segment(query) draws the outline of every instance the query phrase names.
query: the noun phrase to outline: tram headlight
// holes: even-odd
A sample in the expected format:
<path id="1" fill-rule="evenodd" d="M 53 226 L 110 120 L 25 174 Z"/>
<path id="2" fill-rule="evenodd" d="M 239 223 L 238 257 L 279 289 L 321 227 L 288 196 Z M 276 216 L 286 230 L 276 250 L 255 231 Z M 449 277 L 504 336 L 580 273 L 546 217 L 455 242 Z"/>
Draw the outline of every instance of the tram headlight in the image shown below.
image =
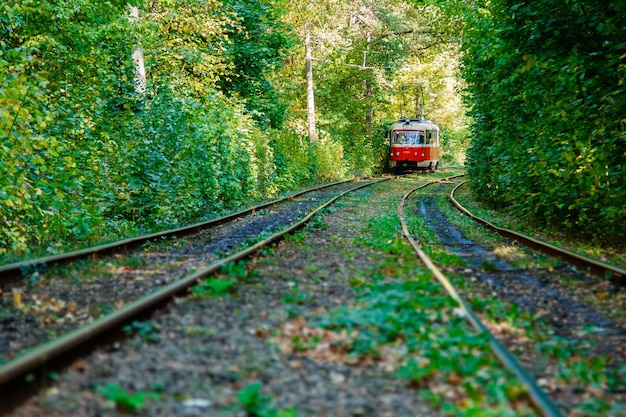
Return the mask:
<path id="1" fill-rule="evenodd" d="M 416 152 L 414 152 L 414 157 L 417 157 L 418 155 L 418 153 Z"/>
<path id="2" fill-rule="evenodd" d="M 396 156 L 399 157 L 400 156 L 400 152 L 396 152 Z"/>

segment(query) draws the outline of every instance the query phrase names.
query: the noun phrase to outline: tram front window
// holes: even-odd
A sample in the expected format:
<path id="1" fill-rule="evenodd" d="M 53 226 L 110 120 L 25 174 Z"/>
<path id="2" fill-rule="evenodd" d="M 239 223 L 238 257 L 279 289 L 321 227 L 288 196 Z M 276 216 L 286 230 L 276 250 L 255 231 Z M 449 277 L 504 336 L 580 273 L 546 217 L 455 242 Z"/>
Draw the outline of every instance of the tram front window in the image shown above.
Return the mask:
<path id="1" fill-rule="evenodd" d="M 424 144 L 424 132 L 413 131 L 411 132 L 395 132 L 393 144 L 407 145 L 411 145 Z"/>

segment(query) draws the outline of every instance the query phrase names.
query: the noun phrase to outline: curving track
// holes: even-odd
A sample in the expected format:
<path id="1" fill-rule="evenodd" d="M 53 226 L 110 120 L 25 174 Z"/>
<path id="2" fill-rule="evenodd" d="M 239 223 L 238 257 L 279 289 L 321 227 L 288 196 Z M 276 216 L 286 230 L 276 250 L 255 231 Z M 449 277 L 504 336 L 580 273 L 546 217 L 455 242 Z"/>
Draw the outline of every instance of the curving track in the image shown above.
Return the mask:
<path id="1" fill-rule="evenodd" d="M 200 224 L 59 256 L 6 266 L 1 271 L 14 282 L 16 273 L 37 265 L 59 264 L 48 275 L 41 276 L 38 268 L 34 271 L 36 279 L 21 280 L 6 287 L 3 295 L 13 301 L 12 311 L 1 311 L 0 330 L 3 334 L 1 350 L 6 362 L 0 369 L 0 395 L 3 407 L 11 407 L 7 400 L 16 398 L 11 393 L 23 391 L 22 380 L 29 373 L 41 375 L 46 367 L 53 367 L 56 357 L 62 362 L 81 352 L 91 344 L 100 342 L 109 344 L 123 325 L 139 319 L 178 294 L 182 294 L 201 279 L 215 273 L 225 266 L 246 258 L 304 225 L 316 214 L 346 194 L 391 178 L 387 177 L 360 181 L 347 181 L 316 188 L 222 218 Z M 110 314 L 104 309 L 94 310 L 93 306 L 100 306 L 109 299 Z M 131 246 L 145 245 L 138 252 L 122 254 Z M 69 305 L 61 300 L 83 300 L 84 305 Z M 118 253 L 112 257 L 100 259 L 100 255 L 109 252 Z M 78 261 L 76 270 L 71 263 L 81 258 L 93 258 L 86 261 Z M 104 272 L 104 276 L 95 279 L 90 274 Z M 21 335 L 21 339 L 11 340 L 11 334 Z M 50 334 L 60 335 L 47 343 Z M 185 240 L 177 239 L 184 234 L 190 235 Z M 160 245 L 149 242 L 165 241 Z M 23 335 L 30 335 L 25 341 Z"/>
<path id="2" fill-rule="evenodd" d="M 589 257 L 541 240 L 535 237 L 526 235 L 520 232 L 496 226 L 488 221 L 473 214 L 459 203 L 455 197 L 455 193 L 459 188 L 468 182 L 464 181 L 454 187 L 450 193 L 449 198 L 453 205 L 459 210 L 480 224 L 498 233 L 502 236 L 534 249 L 538 250 L 550 256 L 556 257 L 564 261 L 577 266 L 582 270 L 588 272 L 601 278 L 608 278 L 616 285 L 626 286 L 626 269 Z"/>
<path id="3" fill-rule="evenodd" d="M 595 288 L 605 283 L 583 273 L 572 265 L 583 266 L 583 270 L 601 270 L 600 276 L 606 276 L 610 270 L 615 282 L 616 272 L 621 274 L 620 269 L 594 259 L 588 258 L 506 229 L 503 235 L 517 243 L 532 242 L 528 246 L 550 255 L 557 254 L 558 259 L 573 262 L 549 268 L 529 265 L 521 268 L 513 265 L 493 252 L 494 247 L 479 244 L 468 238 L 450 222 L 437 206 L 436 196 L 446 193 L 446 188 L 441 184 L 421 193 L 411 204 L 412 214 L 421 216 L 437 236 L 437 242 L 428 245 L 443 246 L 447 252 L 455 253 L 465 261 L 466 266 L 454 268 L 447 267 L 473 284 L 463 290 L 472 294 L 481 293 L 484 297 L 504 300 L 535 316 L 540 316 L 551 326 L 554 339 L 568 340 L 574 345 L 585 346 L 590 355 L 609 356 L 617 367 L 626 360 L 626 325 L 607 317 L 606 313 L 588 303 L 589 298 L 594 298 Z M 551 380 L 554 369 L 539 368 L 527 358 L 523 361 L 523 369 L 494 336 L 489 335 L 495 352 L 512 371 L 517 374 L 528 388 L 538 408 L 543 415 L 560 415 L 559 411 L 537 386 L 535 379 L 544 381 Z M 443 273 L 433 263 L 410 235 L 407 228 L 403 226 L 404 232 L 418 255 L 466 312 L 466 316 L 479 331 L 488 331 Z M 549 393 L 560 401 L 564 395 L 574 395 L 587 389 L 579 387 L 552 386 Z M 398 214 L 403 217 L 408 198 L 418 190 L 413 190 L 406 195 Z M 621 393 L 624 387 L 608 390 L 612 393 Z M 448 195 L 456 207 L 461 207 L 453 198 L 453 192 Z M 529 377 L 524 369 L 530 370 L 536 377 Z M 490 224 L 488 229 L 502 231 Z M 514 341 L 512 347 L 518 349 L 518 342 Z M 511 340 L 505 340 L 507 345 L 511 347 Z M 453 191 L 463 184 L 454 186 Z"/>
<path id="4" fill-rule="evenodd" d="M 404 196 L 398 207 L 398 215 L 402 225 L 403 235 L 408 239 L 416 254 L 437 279 L 444 287 L 451 297 L 455 299 L 472 325 L 477 331 L 488 335 L 490 344 L 493 351 L 503 365 L 513 373 L 518 379 L 528 390 L 530 396 L 538 411 L 543 415 L 547 417 L 557 417 L 562 415 L 556 406 L 545 394 L 539 387 L 534 378 L 529 375 L 520 365 L 517 360 L 508 350 L 487 328 L 473 311 L 469 304 L 459 293 L 452 283 L 434 263 L 412 236 L 407 225 L 405 213 L 405 209 L 408 199 L 415 191 L 436 183 L 429 183 L 422 187 L 411 190 Z"/>
<path id="5" fill-rule="evenodd" d="M 293 198 L 280 208 L 265 208 L 255 210 L 243 218 L 225 223 L 185 239 L 168 239 L 161 245 L 150 243 L 127 259 L 120 254 L 103 260 L 96 260 L 115 273 L 99 284 L 101 290 L 110 291 L 109 287 L 103 286 L 107 281 L 116 279 L 135 288 L 134 296 L 112 313 L 98 319 L 88 318 L 75 324 L 81 327 L 0 367 L 0 396 L 3 402 L 26 373 L 40 374 L 53 365 L 50 359 L 57 357 L 61 358 L 69 351 L 68 358 L 73 362 L 76 352 L 80 352 L 87 342 L 101 335 L 106 335 L 108 339 L 103 342 L 110 347 L 112 329 L 119 329 L 124 324 L 136 320 L 164 303 L 173 300 L 203 277 L 213 274 L 222 268 L 262 250 L 269 244 L 300 227 L 318 212 L 349 192 L 379 182 L 372 179 L 358 184 L 337 185 L 326 192 L 318 192 L 306 198 Z M 559 416 L 559 412 L 537 387 L 534 378 L 530 378 L 492 335 L 491 342 L 496 352 L 529 389 L 541 413 L 548 416 Z M 486 330 L 457 293 L 453 295 L 466 310 L 465 314 L 479 330 Z M 423 200 L 415 208 L 416 215 L 420 210 L 430 218 L 437 219 L 436 211 Z M 236 383 L 225 370 L 211 370 L 210 378 L 223 379 Z M 342 368 L 337 368 L 341 374 L 334 370 L 330 374 L 336 381 L 351 373 Z M 224 316 L 220 319 L 210 317 L 208 321 L 215 320 L 227 333 L 229 320 Z M 436 220 L 431 225 L 435 229 L 448 230 L 454 233 L 451 226 Z M 46 283 L 52 284 L 66 268 L 52 268 L 53 274 Z M 163 275 L 155 276 L 154 271 L 169 268 L 174 271 L 169 278 Z M 303 362 L 289 362 L 289 366 L 312 367 L 313 363 Z M 211 339 L 227 340 L 218 334 L 210 334 Z M 258 327 L 254 336 L 262 337 L 263 328 Z M 436 267 L 425 256 L 424 261 L 436 271 Z M 172 321 L 184 320 L 182 316 L 172 315 Z M 410 199 L 412 192 L 404 196 L 403 205 Z M 152 280 L 156 285 L 145 286 L 146 281 Z M 449 179 L 434 181 L 426 185 L 432 185 Z M 467 248 L 471 243 L 465 242 L 462 248 Z M 151 293 L 137 299 L 138 294 Z M 424 256 L 424 252 L 417 247 L 417 252 Z M 401 206 L 399 212 L 402 218 L 404 210 Z M 410 236 L 404 224 L 405 235 Z M 0 327 L 5 323 L 0 317 Z M 417 245 L 411 237 L 412 245 Z M 219 353 L 229 352 L 231 348 Z M 223 254 L 235 250 L 229 255 Z M 162 268 L 167 263 L 171 266 Z M 180 271 L 185 271 L 182 278 Z M 25 293 L 25 299 L 30 295 Z"/>
<path id="6" fill-rule="evenodd" d="M 32 276 L 51 266 L 63 264 L 82 259 L 120 254 L 152 242 L 159 242 L 165 239 L 176 239 L 188 236 L 196 235 L 202 232 L 213 229 L 223 224 L 246 218 L 277 206 L 309 195 L 309 199 L 315 200 L 315 193 L 322 193 L 338 187 L 350 187 L 352 182 L 361 181 L 357 179 L 332 183 L 295 193 L 289 196 L 252 207 L 218 218 L 178 228 L 131 238 L 74 251 L 35 259 L 31 259 L 0 266 L 0 285 L 1 285 Z M 321 194 L 316 198 L 323 198 Z"/>

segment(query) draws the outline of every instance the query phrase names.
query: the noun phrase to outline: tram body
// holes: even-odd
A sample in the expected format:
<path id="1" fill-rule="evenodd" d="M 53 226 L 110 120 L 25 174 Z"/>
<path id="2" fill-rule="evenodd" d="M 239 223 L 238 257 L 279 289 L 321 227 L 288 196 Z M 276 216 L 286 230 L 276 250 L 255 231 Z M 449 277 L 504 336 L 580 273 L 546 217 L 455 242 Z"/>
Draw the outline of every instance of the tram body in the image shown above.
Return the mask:
<path id="1" fill-rule="evenodd" d="M 391 169 L 396 171 L 409 170 L 434 170 L 438 168 L 440 147 L 439 129 L 438 126 L 431 122 L 420 118 L 403 118 L 393 124 L 390 129 L 389 139 L 390 151 L 389 165 Z"/>

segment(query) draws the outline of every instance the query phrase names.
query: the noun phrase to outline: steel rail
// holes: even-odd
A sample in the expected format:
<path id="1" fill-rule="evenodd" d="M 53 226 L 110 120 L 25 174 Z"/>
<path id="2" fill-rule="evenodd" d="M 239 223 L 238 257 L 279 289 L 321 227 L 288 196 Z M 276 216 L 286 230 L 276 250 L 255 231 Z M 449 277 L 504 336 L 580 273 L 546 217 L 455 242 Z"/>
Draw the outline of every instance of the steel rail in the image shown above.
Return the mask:
<path id="1" fill-rule="evenodd" d="M 284 229 L 245 249 L 221 259 L 158 290 L 125 306 L 111 314 L 100 318 L 88 324 L 46 344 L 32 349 L 21 356 L 0 367 L 0 394 L 2 386 L 38 368 L 65 353 L 124 323 L 135 317 L 152 310 L 161 303 L 170 299 L 195 284 L 201 279 L 211 275 L 218 271 L 223 265 L 249 257 L 263 248 L 277 241 L 286 235 L 302 227 L 322 210 L 328 207 L 347 194 L 369 186 L 399 177 L 395 176 L 387 178 L 381 178 L 356 186 L 337 195 L 311 211 L 299 221 Z"/>
<path id="2" fill-rule="evenodd" d="M 509 229 L 497 226 L 492 223 L 473 214 L 456 200 L 455 193 L 459 188 L 468 182 L 464 181 L 452 189 L 448 197 L 451 203 L 461 212 L 489 229 L 498 233 L 502 236 L 520 243 L 533 249 L 538 250 L 550 256 L 555 257 L 572 264 L 598 277 L 610 279 L 615 285 L 626 286 L 626 269 L 589 257 L 555 245 L 534 237 Z"/>
<path id="3" fill-rule="evenodd" d="M 534 379 L 525 371 L 514 357 L 485 326 L 471 308 L 468 302 L 463 299 L 449 280 L 433 262 L 430 258 L 421 248 L 412 236 L 409 230 L 404 213 L 404 207 L 409 196 L 418 190 L 438 182 L 432 182 L 412 190 L 405 194 L 398 207 L 398 214 L 402 227 L 403 234 L 407 239 L 417 255 L 424 264 L 444 287 L 450 296 L 457 302 L 472 325 L 478 332 L 486 334 L 493 352 L 501 363 L 510 371 L 514 374 L 519 381 L 528 389 L 530 398 L 537 409 L 544 417 L 562 417 L 561 413 L 558 409 L 539 387 Z"/>
<path id="4" fill-rule="evenodd" d="M 232 220 L 255 212 L 285 201 L 296 198 L 307 193 L 321 190 L 346 183 L 366 180 L 369 178 L 359 178 L 327 184 L 295 193 L 286 197 L 271 201 L 218 218 L 182 227 L 121 240 L 74 251 L 4 265 L 0 266 L 0 279 L 5 280 L 24 278 L 25 272 L 29 269 L 63 263 L 98 255 L 108 255 L 126 251 L 151 241 L 174 236 L 178 237 L 187 236 L 225 223 Z"/>

